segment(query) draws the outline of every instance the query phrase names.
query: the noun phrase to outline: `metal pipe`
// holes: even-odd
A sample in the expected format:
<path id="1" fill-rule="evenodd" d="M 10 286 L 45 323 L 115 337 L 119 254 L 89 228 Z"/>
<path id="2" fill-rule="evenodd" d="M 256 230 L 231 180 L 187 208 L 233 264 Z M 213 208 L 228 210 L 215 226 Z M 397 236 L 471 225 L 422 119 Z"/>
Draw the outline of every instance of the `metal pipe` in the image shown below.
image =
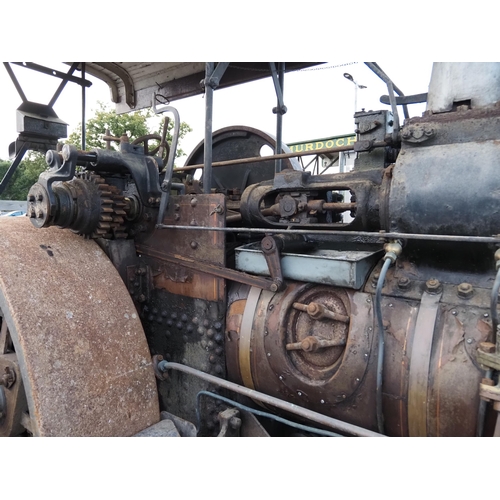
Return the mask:
<path id="1" fill-rule="evenodd" d="M 384 329 L 382 317 L 381 302 L 381 294 L 387 271 L 391 264 L 391 260 L 387 258 L 384 263 L 377 283 L 374 305 L 378 332 L 378 346 L 377 367 L 376 390 L 376 408 L 378 429 L 380 433 L 384 433 L 384 420 L 382 408 L 382 391 L 383 373 L 384 351 Z"/>
<path id="2" fill-rule="evenodd" d="M 332 230 L 327 228 L 323 230 L 290 229 L 286 228 L 275 229 L 269 228 L 254 228 L 238 227 L 230 228 L 195 226 L 169 225 L 159 224 L 156 228 L 163 229 L 209 230 L 207 231 L 239 232 L 262 233 L 276 234 L 284 232 L 290 234 L 323 235 L 352 236 L 350 237 L 389 238 L 415 240 L 444 241 L 453 242 L 482 243 L 491 243 L 496 244 L 500 243 L 500 237 L 495 237 L 458 236 L 446 235 L 416 234 L 412 233 L 399 233 L 393 232 L 380 234 L 376 232 Z"/>
<path id="3" fill-rule="evenodd" d="M 497 313 L 498 296 L 500 289 L 500 267 L 498 267 L 496 277 L 492 289 L 490 301 L 490 313 L 492 320 L 492 325 L 494 339 L 497 333 L 498 325 L 498 311 Z"/>
<path id="4" fill-rule="evenodd" d="M 85 85 L 82 85 L 82 150 L 86 150 L 86 108 L 86 89 Z M 85 62 L 81 62 L 81 74 L 82 80 L 85 80 Z"/>
<path id="5" fill-rule="evenodd" d="M 386 83 L 388 82 L 385 80 L 391 80 L 388 76 L 376 62 L 371 63 L 365 63 L 374 73 Z M 400 96 L 404 96 L 404 94 L 393 82 L 392 84 L 395 92 Z M 410 118 L 409 117 L 408 109 L 406 104 L 402 104 L 405 118 L 406 119 Z"/>
<path id="6" fill-rule="evenodd" d="M 365 64 L 380 78 L 385 82 L 388 88 L 389 99 L 394 120 L 392 139 L 396 143 L 399 130 L 399 125 L 400 123 L 394 91 L 394 85 L 389 77 L 380 69 L 376 63 L 365 62 Z"/>
<path id="7" fill-rule="evenodd" d="M 274 63 L 270 62 L 271 70 L 277 96 L 277 105 L 272 111 L 277 114 L 276 127 L 276 134 L 275 155 L 279 155 L 282 151 L 282 128 L 283 114 L 286 113 L 286 108 L 283 101 L 284 81 L 285 63 L 283 62 L 278 64 L 278 75 Z M 282 166 L 282 160 L 278 157 L 275 161 L 275 173 L 281 172 Z"/>
<path id="8" fill-rule="evenodd" d="M 162 193 L 158 215 L 157 224 L 160 224 L 163 219 L 164 214 L 168 204 L 174 169 L 174 164 L 176 153 L 180 132 L 180 117 L 177 109 L 171 106 L 165 106 L 160 109 L 156 107 L 155 98 L 153 94 L 153 109 L 155 114 L 159 114 L 169 112 L 174 115 L 174 130 L 172 138 L 172 143 L 169 152 L 169 154 L 165 171 L 164 179 L 161 186 Z"/>
<path id="9" fill-rule="evenodd" d="M 214 63 L 207 62 L 205 72 L 205 130 L 204 153 L 203 190 L 204 194 L 211 194 L 212 176 L 212 131 L 213 109 L 213 93 L 214 91 L 209 81 L 214 70 Z"/>
<path id="10" fill-rule="evenodd" d="M 185 195 L 186 191 L 185 184 L 181 183 L 173 183 L 172 181 L 171 186 L 171 188 L 175 189 L 180 192 L 178 193 L 181 195 Z"/>
<path id="11" fill-rule="evenodd" d="M 315 428 L 294 422 L 291 421 L 267 412 L 260 411 L 214 393 L 207 391 L 200 391 L 197 395 L 197 403 L 196 407 L 197 419 L 197 427 L 198 433 L 201 426 L 201 421 L 199 400 L 201 395 L 205 395 L 222 401 L 230 405 L 235 407 L 262 417 L 268 418 L 284 424 L 304 431 L 329 437 L 343 437 L 342 435 L 321 429 Z"/>
<path id="12" fill-rule="evenodd" d="M 164 372 L 170 369 L 177 370 L 195 376 L 215 385 L 232 391 L 253 399 L 315 422 L 321 425 L 332 428 L 344 433 L 356 436 L 369 437 L 385 437 L 377 433 L 321 414 L 282 400 L 217 377 L 179 363 L 160 361 L 158 364 L 158 369 Z"/>
<path id="13" fill-rule="evenodd" d="M 389 98 L 390 103 L 393 114 L 394 123 L 393 124 L 392 138 L 394 145 L 397 141 L 400 127 L 399 115 L 397 110 L 397 106 L 395 97 L 394 92 L 392 81 L 389 80 L 387 83 Z"/>
<path id="14" fill-rule="evenodd" d="M 339 146 L 339 147 L 327 149 L 327 148 L 315 150 L 316 151 L 308 151 L 288 153 L 283 153 L 279 155 L 275 155 L 254 157 L 231 160 L 227 160 L 218 162 L 213 162 L 211 167 L 217 167 L 263 162 L 279 158 L 280 159 L 294 158 L 304 156 L 319 155 L 331 153 L 337 153 L 349 151 L 353 151 L 354 150 L 353 146 Z M 176 172 L 183 171 L 187 171 L 199 168 L 204 168 L 204 164 L 197 164 L 181 167 L 175 169 Z M 377 142 L 372 145 L 372 149 L 382 147 L 387 147 L 387 143 L 383 142 Z"/>

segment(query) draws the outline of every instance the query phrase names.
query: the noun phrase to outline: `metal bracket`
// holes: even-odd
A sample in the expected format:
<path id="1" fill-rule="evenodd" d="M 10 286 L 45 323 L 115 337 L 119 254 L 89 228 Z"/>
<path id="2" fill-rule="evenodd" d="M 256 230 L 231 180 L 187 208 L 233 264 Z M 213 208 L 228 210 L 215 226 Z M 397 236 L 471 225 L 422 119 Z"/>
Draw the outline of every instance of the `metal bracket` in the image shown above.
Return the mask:
<path id="1" fill-rule="evenodd" d="M 47 226 L 58 207 L 57 200 L 51 185 L 55 182 L 71 180 L 75 176 L 78 152 L 74 146 L 70 145 L 64 145 L 61 156 L 57 151 L 49 150 L 46 156 L 46 161 L 50 169 L 41 173 L 37 182 L 31 188 L 28 194 L 28 214 L 32 211 L 36 214 L 36 218 L 31 219 L 33 224 L 39 228 Z"/>
<path id="2" fill-rule="evenodd" d="M 220 431 L 217 437 L 239 437 L 240 433 L 241 424 L 242 422 L 240 416 L 239 410 L 233 408 L 229 408 L 218 414 L 218 417 L 221 427 Z"/>
<path id="3" fill-rule="evenodd" d="M 283 240 L 268 234 L 261 242 L 261 248 L 267 263 L 270 275 L 272 280 L 277 286 L 277 291 L 281 291 L 284 287 L 284 282 L 281 264 L 281 251 L 283 247 Z"/>
<path id="4" fill-rule="evenodd" d="M 214 90 L 219 86 L 221 79 L 230 63 L 228 62 L 219 62 L 211 74 L 207 76 L 203 82 L 205 88 L 208 86 Z"/>
<path id="5" fill-rule="evenodd" d="M 416 322 L 410 365 L 408 395 L 408 418 L 409 432 L 410 436 L 414 436 L 423 437 L 427 436 L 427 417 L 428 401 L 429 367 L 435 326 L 439 308 L 439 302 L 443 293 L 433 294 L 424 292 L 422 298 Z"/>
<path id="6" fill-rule="evenodd" d="M 164 261 L 172 263 L 186 268 L 195 271 L 204 273 L 234 281 L 274 292 L 278 291 L 277 285 L 273 280 L 248 274 L 243 272 L 234 270 L 230 268 L 219 266 L 177 255 L 172 255 L 140 244 L 136 244 L 137 252 L 154 257 Z"/>
<path id="7" fill-rule="evenodd" d="M 143 265 L 138 266 L 135 265 L 131 266 L 127 266 L 127 283 L 129 292 L 133 299 L 139 303 L 143 303 L 149 301 L 150 297 L 150 293 L 153 288 L 153 281 L 151 268 L 149 266 Z"/>
<path id="8" fill-rule="evenodd" d="M 278 73 L 274 62 L 269 62 L 270 67 L 273 81 L 278 101 L 278 106 L 273 109 L 273 113 L 282 115 L 286 113 L 287 109 L 284 103 L 282 84 L 279 80 Z"/>

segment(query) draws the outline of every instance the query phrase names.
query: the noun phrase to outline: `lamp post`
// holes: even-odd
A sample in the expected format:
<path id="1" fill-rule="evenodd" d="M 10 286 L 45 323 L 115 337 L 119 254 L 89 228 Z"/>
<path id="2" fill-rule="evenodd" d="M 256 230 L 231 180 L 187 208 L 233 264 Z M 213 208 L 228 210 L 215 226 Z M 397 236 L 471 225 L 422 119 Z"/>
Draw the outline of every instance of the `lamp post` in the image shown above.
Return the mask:
<path id="1" fill-rule="evenodd" d="M 347 73 L 344 73 L 343 76 L 350 81 L 355 85 L 355 92 L 354 109 L 354 113 L 356 113 L 357 109 L 357 96 L 358 88 L 363 89 L 367 88 L 366 86 L 358 84 L 354 79 L 351 74 Z"/>

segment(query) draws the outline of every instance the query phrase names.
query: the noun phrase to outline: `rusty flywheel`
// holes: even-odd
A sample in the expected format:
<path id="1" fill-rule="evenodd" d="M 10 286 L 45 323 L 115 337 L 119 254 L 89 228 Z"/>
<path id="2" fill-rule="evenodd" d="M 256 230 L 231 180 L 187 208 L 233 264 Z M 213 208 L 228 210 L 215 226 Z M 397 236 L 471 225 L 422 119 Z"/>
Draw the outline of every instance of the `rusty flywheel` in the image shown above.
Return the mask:
<path id="1" fill-rule="evenodd" d="M 1 218 L 0 223 L 0 306 L 2 318 L 0 338 L 0 379 L 6 379 L 0 386 L 3 394 L 0 421 L 0 435 L 19 434 L 26 428 L 35 436 L 123 436 L 132 435 L 159 421 L 158 395 L 149 350 L 141 323 L 132 301 L 114 266 L 94 241 L 82 239 L 72 232 L 51 228 L 39 230 L 33 227 L 26 218 Z"/>

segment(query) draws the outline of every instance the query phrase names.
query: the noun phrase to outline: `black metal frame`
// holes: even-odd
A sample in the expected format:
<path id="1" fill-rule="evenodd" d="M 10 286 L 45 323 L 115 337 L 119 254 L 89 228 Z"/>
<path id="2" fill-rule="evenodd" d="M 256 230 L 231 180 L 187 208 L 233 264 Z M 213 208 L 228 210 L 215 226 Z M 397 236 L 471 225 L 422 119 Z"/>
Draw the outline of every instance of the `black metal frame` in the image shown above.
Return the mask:
<path id="1" fill-rule="evenodd" d="M 67 73 L 62 72 L 33 63 L 25 62 L 14 62 L 12 63 L 4 62 L 4 65 L 10 77 L 24 104 L 29 102 L 10 65 L 14 64 L 22 67 L 58 78 L 62 80 L 59 86 L 50 100 L 47 106 L 51 112 L 54 105 L 68 82 L 78 83 L 82 88 L 82 149 L 85 149 L 85 89 L 93 84 L 85 78 L 85 63 L 81 63 L 81 67 L 82 77 L 77 77 L 73 76 L 74 71 L 77 69 L 80 63 L 73 63 Z M 0 194 L 2 194 L 27 151 L 33 148 L 34 142 L 30 141 L 26 134 L 23 137 L 19 136 L 21 146 L 8 170 L 0 183 Z M 51 136 L 50 140 L 54 140 Z"/>

